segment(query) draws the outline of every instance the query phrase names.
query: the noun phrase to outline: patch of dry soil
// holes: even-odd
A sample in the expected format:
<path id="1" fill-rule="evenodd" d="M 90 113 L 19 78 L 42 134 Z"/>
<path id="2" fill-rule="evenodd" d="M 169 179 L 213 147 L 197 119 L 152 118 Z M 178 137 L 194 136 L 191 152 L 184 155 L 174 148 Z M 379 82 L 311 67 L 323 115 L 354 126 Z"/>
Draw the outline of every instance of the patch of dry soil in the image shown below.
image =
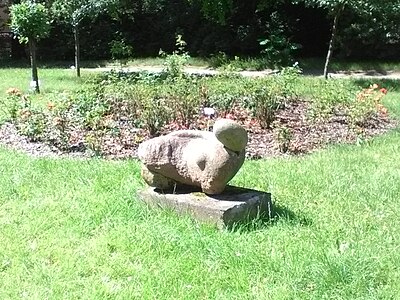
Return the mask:
<path id="1" fill-rule="evenodd" d="M 330 144 L 347 143 L 354 143 L 362 139 L 367 139 L 386 132 L 398 126 L 397 122 L 391 119 L 386 115 L 378 115 L 370 118 L 362 128 L 358 128 L 358 133 L 348 125 L 345 115 L 334 115 L 328 119 L 317 122 L 310 121 L 307 117 L 307 102 L 297 101 L 289 104 L 278 112 L 272 128 L 268 129 L 263 128 L 243 109 L 233 110 L 220 117 L 230 117 L 246 128 L 249 134 L 249 141 L 246 151 L 246 158 L 255 159 L 288 155 L 297 155 L 309 153 Z M 55 146 L 40 142 L 34 142 L 21 135 L 13 123 L 5 123 L 0 128 L 0 143 L 11 149 L 22 151 L 36 157 L 90 157 L 94 153 L 84 146 L 84 132 L 74 132 L 74 144 L 71 144 L 67 150 L 61 150 Z M 110 159 L 117 159 L 136 158 L 138 145 L 144 140 L 150 138 L 146 131 L 135 128 L 130 123 L 120 123 L 118 137 L 113 134 L 105 134 L 101 139 L 100 156 Z M 204 118 L 199 117 L 197 121 L 190 125 L 189 129 L 204 129 Z M 172 123 L 162 129 L 162 135 L 177 129 Z M 282 141 L 282 127 L 289 133 L 289 139 Z"/>

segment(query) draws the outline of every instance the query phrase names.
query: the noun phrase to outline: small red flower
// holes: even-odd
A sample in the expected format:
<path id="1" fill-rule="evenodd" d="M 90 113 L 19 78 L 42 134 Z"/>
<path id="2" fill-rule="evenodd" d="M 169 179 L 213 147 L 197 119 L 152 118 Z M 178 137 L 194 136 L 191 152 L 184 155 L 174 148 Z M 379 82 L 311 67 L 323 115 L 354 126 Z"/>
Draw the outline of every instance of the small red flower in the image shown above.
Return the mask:
<path id="1" fill-rule="evenodd" d="M 11 96 L 13 95 L 16 96 L 20 96 L 22 95 L 21 91 L 20 91 L 16 88 L 10 88 L 6 91 L 6 95 L 7 94 Z"/>
<path id="2" fill-rule="evenodd" d="M 388 94 L 386 93 L 388 92 L 386 88 L 381 88 L 380 91 L 381 92 L 384 94 Z"/>
<path id="3" fill-rule="evenodd" d="M 379 112 L 383 115 L 387 115 L 388 113 L 388 109 L 384 106 L 382 104 L 378 104 L 377 107 L 378 112 Z"/>
<path id="4" fill-rule="evenodd" d="M 51 102 L 50 101 L 47 105 L 47 107 L 49 110 L 53 110 L 55 106 L 55 104 Z"/>

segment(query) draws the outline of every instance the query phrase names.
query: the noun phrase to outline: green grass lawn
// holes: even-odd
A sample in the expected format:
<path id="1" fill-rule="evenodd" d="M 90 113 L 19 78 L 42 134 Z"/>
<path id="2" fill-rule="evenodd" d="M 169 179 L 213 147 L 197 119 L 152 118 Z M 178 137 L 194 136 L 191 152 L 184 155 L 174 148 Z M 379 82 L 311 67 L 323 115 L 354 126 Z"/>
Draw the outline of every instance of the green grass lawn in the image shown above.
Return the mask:
<path id="1" fill-rule="evenodd" d="M 64 91 L 70 91 L 79 89 L 88 77 L 94 73 L 92 72 L 87 72 L 83 71 L 81 78 L 76 77 L 75 71 L 67 68 L 66 69 L 54 68 L 43 68 L 39 69 L 39 75 L 41 94 L 32 94 L 32 100 L 35 102 L 45 104 L 52 100 L 53 94 L 56 95 Z M 30 93 L 31 71 L 29 68 L 0 68 L 0 124 L 4 119 L 4 110 L 2 106 L 4 100 L 6 96 L 6 92 L 8 88 L 17 88 L 24 93 Z"/>
<path id="2" fill-rule="evenodd" d="M 90 73 L 83 72 L 82 78 L 77 78 L 74 70 L 68 69 L 56 69 L 47 68 L 43 69 L 39 69 L 39 79 L 41 83 L 41 90 L 45 95 L 45 93 L 69 90 L 78 88 L 84 78 L 86 78 Z M 28 92 L 30 88 L 31 76 L 31 71 L 27 68 L 0 68 L 0 97 L 4 96 L 4 93 L 8 88 L 13 87 L 17 88 L 24 92 Z"/>
<path id="3" fill-rule="evenodd" d="M 395 130 L 360 146 L 350 145 L 332 147 L 303 157 L 247 161 L 234 179 L 233 184 L 270 192 L 281 217 L 273 221 L 231 231 L 219 230 L 167 211 L 149 209 L 136 199 L 136 191 L 143 186 L 137 161 L 109 161 L 98 159 L 79 160 L 67 159 L 38 159 L 0 147 L 0 299 L 300 299 L 400 299 L 400 159 L 400 130 Z M 54 89 L 79 88 L 79 82 L 70 70 L 40 70 L 43 82 L 43 94 L 36 97 L 45 97 Z M 25 88 L 24 76 L 29 79 L 29 70 L 0 70 L 0 92 L 11 86 Z M 400 94 L 394 81 L 385 83 L 391 89 L 384 102 L 396 115 L 400 117 L 399 98 Z"/>

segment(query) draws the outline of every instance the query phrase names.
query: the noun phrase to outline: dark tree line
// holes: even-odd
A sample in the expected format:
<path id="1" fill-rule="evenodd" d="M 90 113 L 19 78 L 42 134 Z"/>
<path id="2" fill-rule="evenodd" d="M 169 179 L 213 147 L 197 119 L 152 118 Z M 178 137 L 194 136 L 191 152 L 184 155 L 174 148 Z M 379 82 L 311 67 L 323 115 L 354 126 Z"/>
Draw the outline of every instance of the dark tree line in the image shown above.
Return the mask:
<path id="1" fill-rule="evenodd" d="M 353 8 L 350 0 L 334 0 L 290 1 L 230 0 L 220 1 L 198 0 L 142 0 L 138 1 L 118 0 L 110 10 L 97 12 L 95 17 L 81 19 L 79 25 L 80 51 L 82 59 L 88 60 L 107 59 L 111 57 L 110 43 L 118 37 L 123 37 L 127 44 L 132 45 L 134 56 L 157 56 L 160 49 L 171 52 L 174 48 L 176 35 L 181 33 L 188 46 L 187 49 L 192 56 L 207 56 L 222 52 L 234 56 L 259 56 L 265 47 L 259 42 L 267 39 L 272 46 L 278 45 L 281 39 L 298 46 L 293 55 L 300 57 L 326 56 L 335 18 L 337 16 L 335 43 L 332 43 L 333 54 L 337 56 L 361 59 L 382 58 L 390 59 L 399 58 L 400 49 L 399 24 L 399 13 L 392 9 L 384 13 L 363 12 L 345 7 Z M 74 58 L 74 31 L 62 20 L 58 19 L 53 22 L 50 36 L 38 43 L 39 54 L 43 59 L 70 60 Z M 14 44 L 13 58 L 19 58 L 27 55 L 22 46 Z M 393 1 L 382 0 L 381 4 L 391 5 Z M 327 3 L 332 6 L 323 6 Z"/>

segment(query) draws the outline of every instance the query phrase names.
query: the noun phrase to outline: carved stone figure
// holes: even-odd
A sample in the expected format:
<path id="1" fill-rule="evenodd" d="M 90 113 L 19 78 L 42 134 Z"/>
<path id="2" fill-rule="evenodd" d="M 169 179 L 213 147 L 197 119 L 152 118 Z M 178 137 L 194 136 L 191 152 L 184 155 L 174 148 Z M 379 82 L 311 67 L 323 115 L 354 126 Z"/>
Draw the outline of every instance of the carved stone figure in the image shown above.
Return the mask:
<path id="1" fill-rule="evenodd" d="M 234 121 L 226 119 L 219 119 L 214 125 L 213 132 L 190 130 L 175 131 L 167 135 L 154 138 L 142 143 L 139 147 L 138 154 L 140 159 L 144 165 L 142 169 L 142 176 L 149 185 L 162 189 L 170 189 L 176 184 L 181 184 L 199 187 L 207 194 L 218 194 L 222 193 L 226 185 L 234 176 L 243 164 L 245 156 L 245 150 L 248 140 L 248 136 L 246 130 Z"/>

